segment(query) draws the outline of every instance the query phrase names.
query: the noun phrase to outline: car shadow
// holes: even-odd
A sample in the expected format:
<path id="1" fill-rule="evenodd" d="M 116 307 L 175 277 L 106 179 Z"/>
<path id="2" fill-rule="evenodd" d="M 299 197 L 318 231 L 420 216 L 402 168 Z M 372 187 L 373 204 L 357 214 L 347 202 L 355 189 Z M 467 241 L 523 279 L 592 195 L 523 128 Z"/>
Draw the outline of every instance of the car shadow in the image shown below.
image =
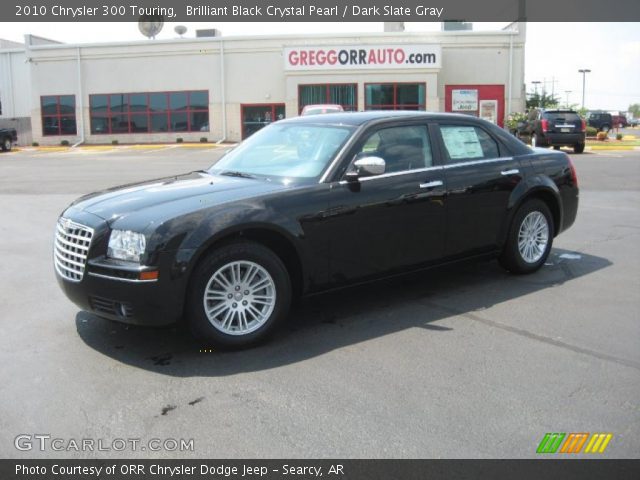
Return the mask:
<path id="1" fill-rule="evenodd" d="M 207 376 L 225 376 L 280 367 L 318 356 L 337 349 L 412 328 L 423 328 L 433 335 L 445 334 L 456 326 L 437 324 L 442 320 L 480 310 L 542 290 L 554 287 L 611 266 L 609 259 L 554 248 L 545 266 L 537 273 L 525 276 L 512 275 L 502 270 L 494 260 L 459 264 L 305 299 L 292 309 L 289 321 L 268 343 L 248 350 L 231 352 L 218 351 L 195 341 L 183 327 L 157 328 L 131 326 L 105 320 L 87 312 L 80 312 L 75 316 L 78 335 L 89 347 L 119 362 L 158 373 L 178 377 Z"/>

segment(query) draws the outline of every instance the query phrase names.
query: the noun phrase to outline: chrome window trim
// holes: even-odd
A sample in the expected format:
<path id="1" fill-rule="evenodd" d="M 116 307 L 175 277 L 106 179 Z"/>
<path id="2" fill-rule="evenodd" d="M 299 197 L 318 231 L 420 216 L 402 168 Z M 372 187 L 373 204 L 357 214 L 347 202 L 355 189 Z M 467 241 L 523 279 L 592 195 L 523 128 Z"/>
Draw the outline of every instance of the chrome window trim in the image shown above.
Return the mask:
<path id="1" fill-rule="evenodd" d="M 446 165 L 442 165 L 408 170 L 397 172 L 387 173 L 380 175 L 361 178 L 357 180 L 361 182 L 377 179 L 403 175 L 431 171 L 443 170 L 448 169 L 487 163 L 495 163 L 514 160 L 514 157 L 500 157 L 498 158 L 462 162 Z M 346 180 L 339 180 L 340 185 L 351 183 Z"/>
<path id="2" fill-rule="evenodd" d="M 398 176 L 416 173 L 431 171 L 443 170 L 444 166 L 433 166 L 431 167 L 427 167 L 396 172 L 385 173 L 380 175 L 376 175 L 367 177 L 363 177 L 358 179 L 359 182 L 363 182 L 373 180 Z M 346 184 L 351 183 L 346 180 L 340 180 L 338 184 Z"/>
<path id="3" fill-rule="evenodd" d="M 131 283 L 152 283 L 157 282 L 158 279 L 143 280 L 137 279 L 131 279 L 116 277 L 108 275 L 101 274 L 93 272 L 88 272 L 89 275 L 95 277 L 111 280 L 126 282 Z"/>
<path id="4" fill-rule="evenodd" d="M 450 164 L 444 165 L 445 169 L 455 168 L 475 165 L 487 163 L 495 163 L 505 161 L 509 161 L 514 160 L 514 157 L 501 157 L 489 159 L 484 159 L 469 161 L 461 162 Z"/>

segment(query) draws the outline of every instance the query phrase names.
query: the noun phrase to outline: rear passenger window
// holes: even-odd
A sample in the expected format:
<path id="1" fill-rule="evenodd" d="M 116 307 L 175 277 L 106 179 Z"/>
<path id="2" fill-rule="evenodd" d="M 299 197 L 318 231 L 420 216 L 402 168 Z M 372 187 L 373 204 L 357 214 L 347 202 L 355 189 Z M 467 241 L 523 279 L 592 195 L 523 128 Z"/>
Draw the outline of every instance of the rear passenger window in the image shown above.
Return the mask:
<path id="1" fill-rule="evenodd" d="M 494 139 L 482 129 L 473 126 L 463 125 L 441 125 L 440 129 L 442 137 L 448 156 L 447 163 L 458 163 L 466 161 L 499 158 L 499 153 L 498 146 Z"/>

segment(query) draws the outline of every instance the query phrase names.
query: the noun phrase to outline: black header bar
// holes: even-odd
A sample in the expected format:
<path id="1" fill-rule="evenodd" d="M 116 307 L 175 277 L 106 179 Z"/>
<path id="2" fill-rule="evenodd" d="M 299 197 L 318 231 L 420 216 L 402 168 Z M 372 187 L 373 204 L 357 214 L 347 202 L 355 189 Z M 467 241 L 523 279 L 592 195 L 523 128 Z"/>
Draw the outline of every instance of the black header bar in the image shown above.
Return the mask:
<path id="1" fill-rule="evenodd" d="M 640 460 L 555 459 L 533 460 L 202 460 L 133 460 L 0 460 L 0 479 L 5 480 L 87 480 L 91 479 L 108 480 L 188 480 L 318 480 L 440 480 L 451 479 L 532 480 L 576 479 L 585 480 L 637 480 L 640 476 Z"/>
<path id="2" fill-rule="evenodd" d="M 3 21 L 16 22 L 26 22 L 79 21 L 83 22 L 138 21 L 142 15 L 159 17 L 168 22 L 312 22 L 327 22 L 350 21 L 376 22 L 380 21 L 431 22 L 454 21 L 481 22 L 543 21 L 556 22 L 593 22 L 640 21 L 640 0 L 519 0 L 349 0 L 345 2 L 336 0 L 315 0 L 309 3 L 291 0 L 14 0 L 3 3 Z"/>

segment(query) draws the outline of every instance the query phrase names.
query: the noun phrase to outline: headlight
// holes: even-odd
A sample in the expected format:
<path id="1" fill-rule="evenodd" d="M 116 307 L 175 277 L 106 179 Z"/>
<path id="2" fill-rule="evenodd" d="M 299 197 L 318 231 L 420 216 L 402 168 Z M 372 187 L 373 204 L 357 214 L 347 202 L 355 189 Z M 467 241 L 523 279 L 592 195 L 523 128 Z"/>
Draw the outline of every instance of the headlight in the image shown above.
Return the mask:
<path id="1" fill-rule="evenodd" d="M 140 262 L 140 256 L 144 253 L 146 245 L 146 240 L 143 234 L 130 231 L 114 230 L 111 233 L 108 245 L 107 256 L 111 258 L 135 262 Z"/>

